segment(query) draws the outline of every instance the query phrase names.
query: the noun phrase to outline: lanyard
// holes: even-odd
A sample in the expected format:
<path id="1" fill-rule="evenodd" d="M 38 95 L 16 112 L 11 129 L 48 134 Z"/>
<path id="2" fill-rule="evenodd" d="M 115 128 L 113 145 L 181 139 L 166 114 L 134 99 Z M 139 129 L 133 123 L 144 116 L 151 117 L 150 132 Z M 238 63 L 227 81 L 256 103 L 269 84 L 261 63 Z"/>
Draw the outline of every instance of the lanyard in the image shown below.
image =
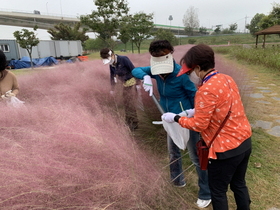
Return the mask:
<path id="1" fill-rule="evenodd" d="M 202 80 L 202 84 L 203 84 L 208 81 L 211 77 L 219 73 L 218 71 L 214 71 L 212 72 L 206 77 Z"/>

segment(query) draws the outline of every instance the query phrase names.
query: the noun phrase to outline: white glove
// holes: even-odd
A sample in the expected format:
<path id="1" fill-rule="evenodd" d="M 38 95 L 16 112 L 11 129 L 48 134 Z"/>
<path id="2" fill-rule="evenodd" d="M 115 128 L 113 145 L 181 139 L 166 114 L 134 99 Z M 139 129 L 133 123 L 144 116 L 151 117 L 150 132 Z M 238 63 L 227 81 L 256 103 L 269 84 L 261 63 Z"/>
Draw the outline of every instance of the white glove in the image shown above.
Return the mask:
<path id="1" fill-rule="evenodd" d="M 117 79 L 118 78 L 114 77 L 114 82 L 117 83 Z"/>
<path id="2" fill-rule="evenodd" d="M 161 119 L 169 123 L 171 123 L 175 122 L 174 119 L 174 118 L 176 115 L 176 114 L 169 112 L 165 113 L 161 116 Z"/>
<path id="3" fill-rule="evenodd" d="M 147 93 L 149 90 L 149 96 L 152 96 L 153 94 L 153 86 L 151 78 L 149 75 L 145 75 L 143 79 L 144 79 L 143 86 L 144 89 Z"/>
<path id="4" fill-rule="evenodd" d="M 9 98 L 4 95 L 1 95 L 1 97 L 3 100 L 7 100 Z"/>
<path id="5" fill-rule="evenodd" d="M 114 91 L 111 90 L 110 93 L 112 95 L 114 95 Z"/>
<path id="6" fill-rule="evenodd" d="M 6 92 L 6 97 L 10 97 L 15 96 L 15 94 L 11 92 L 7 93 Z"/>
<path id="7" fill-rule="evenodd" d="M 195 109 L 189 109 L 184 111 L 178 114 L 181 116 L 187 116 L 189 118 L 193 117 L 195 113 Z"/>
<path id="8" fill-rule="evenodd" d="M 141 90 L 141 86 L 140 85 L 136 85 L 136 89 L 137 91 Z"/>

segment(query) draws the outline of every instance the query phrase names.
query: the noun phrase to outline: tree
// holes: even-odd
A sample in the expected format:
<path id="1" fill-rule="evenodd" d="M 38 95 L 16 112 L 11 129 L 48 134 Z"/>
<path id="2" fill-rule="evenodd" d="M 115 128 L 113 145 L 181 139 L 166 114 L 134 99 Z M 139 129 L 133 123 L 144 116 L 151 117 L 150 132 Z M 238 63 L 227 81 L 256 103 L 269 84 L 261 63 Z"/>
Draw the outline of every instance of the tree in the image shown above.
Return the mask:
<path id="1" fill-rule="evenodd" d="M 280 24 L 280 4 L 276 3 L 273 4 L 273 8 L 272 10 L 268 16 L 271 20 L 272 24 L 271 26 L 278 24 Z"/>
<path id="2" fill-rule="evenodd" d="M 193 35 L 194 33 L 194 29 L 199 28 L 199 21 L 197 11 L 193 6 L 190 6 L 186 12 L 184 16 L 183 23 L 184 24 L 186 33 L 189 33 L 189 35 Z"/>
<path id="3" fill-rule="evenodd" d="M 160 29 L 156 31 L 155 35 L 155 39 L 158 40 L 168 40 L 173 46 L 178 45 L 178 40 L 174 34 L 175 33 L 173 33 L 169 30 Z"/>
<path id="4" fill-rule="evenodd" d="M 201 34 L 205 34 L 206 36 L 207 32 L 207 28 L 205 27 L 200 27 L 199 30 L 200 35 Z"/>
<path id="5" fill-rule="evenodd" d="M 221 25 L 216 25 L 216 29 L 213 31 L 217 34 L 219 34 L 221 31 Z"/>
<path id="6" fill-rule="evenodd" d="M 128 30 L 125 32 L 129 35 L 131 42 L 132 40 L 132 45 L 135 44 L 138 49 L 138 53 L 140 53 L 140 51 L 141 43 L 146 39 L 150 38 L 153 34 L 152 29 L 153 31 L 154 26 L 153 19 L 153 14 L 146 14 L 142 12 L 140 12 L 133 15 L 129 15 L 123 19 L 123 22 L 121 26 L 121 31 L 124 27 Z"/>
<path id="7" fill-rule="evenodd" d="M 265 29 L 272 26 L 280 24 L 280 4 L 275 3 L 273 4 L 273 8 L 272 10 L 268 16 L 264 16 L 259 22 L 258 24 L 261 30 Z"/>
<path id="8" fill-rule="evenodd" d="M 33 68 L 32 55 L 32 49 L 33 47 L 38 45 L 39 41 L 39 40 L 36 36 L 34 32 L 35 31 L 37 30 L 37 26 L 35 26 L 34 29 L 34 31 L 30 31 L 26 29 L 22 29 L 21 31 L 15 31 L 13 34 L 16 39 L 16 41 L 22 48 L 26 49 L 29 55 L 30 59 L 31 68 Z"/>
<path id="9" fill-rule="evenodd" d="M 237 28 L 238 27 L 237 23 L 233 23 L 235 24 L 230 24 L 229 26 L 229 30 L 233 33 Z"/>
<path id="10" fill-rule="evenodd" d="M 107 43 L 108 47 L 113 48 L 111 41 L 112 36 L 117 36 L 117 31 L 124 16 L 127 16 L 129 9 L 127 5 L 126 0 L 95 0 L 95 5 L 97 6 L 97 10 L 96 11 L 92 11 L 92 14 L 88 15 L 84 15 L 80 16 L 81 23 L 85 25 L 89 28 L 94 32 L 98 34 L 96 35 L 105 42 Z"/>
<path id="11" fill-rule="evenodd" d="M 125 45 L 125 50 L 127 50 L 127 46 L 126 45 L 127 43 L 130 39 L 130 34 L 129 36 L 128 31 L 126 27 L 121 27 L 120 29 L 120 33 L 118 37 L 118 39 L 120 39 Z"/>
<path id="12" fill-rule="evenodd" d="M 263 17 L 264 19 L 265 15 L 263 14 L 261 14 L 257 13 L 252 19 L 249 25 L 248 23 L 246 26 L 246 28 L 251 32 L 249 33 L 253 36 L 255 36 L 255 33 L 261 30 L 260 24 L 259 24 Z"/>
<path id="13" fill-rule="evenodd" d="M 97 39 L 89 39 L 85 41 L 84 45 L 84 49 L 87 50 L 92 51 L 96 50 L 94 51 L 99 51 L 101 49 L 106 47 L 107 46 L 103 44 L 106 44 L 99 38 L 95 38 Z"/>
<path id="14" fill-rule="evenodd" d="M 46 31 L 51 35 L 51 39 L 54 40 L 81 40 L 82 44 L 83 43 L 90 38 L 86 35 L 87 29 L 85 28 L 80 29 L 81 25 L 80 21 L 79 23 L 77 23 L 72 27 L 68 25 L 61 23 L 58 24 L 53 27 L 55 28 L 51 28 Z"/>

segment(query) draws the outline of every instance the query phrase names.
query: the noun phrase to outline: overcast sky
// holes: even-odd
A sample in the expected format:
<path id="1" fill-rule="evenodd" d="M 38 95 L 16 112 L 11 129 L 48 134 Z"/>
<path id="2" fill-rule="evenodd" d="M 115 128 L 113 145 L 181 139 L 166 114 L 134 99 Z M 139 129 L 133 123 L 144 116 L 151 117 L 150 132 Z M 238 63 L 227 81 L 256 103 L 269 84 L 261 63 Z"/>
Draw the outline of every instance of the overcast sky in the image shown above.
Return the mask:
<path id="1" fill-rule="evenodd" d="M 250 0 L 194 0 L 190 1 L 186 0 L 127 0 L 131 15 L 137 12 L 154 13 L 154 23 L 159 24 L 178 26 L 183 26 L 183 21 L 182 21 L 187 10 L 192 6 L 197 10 L 198 17 L 200 22 L 200 26 L 211 28 L 216 25 L 222 25 L 223 28 L 228 28 L 230 24 L 237 23 L 238 27 L 238 31 L 244 32 L 245 28 L 245 23 L 249 23 L 256 13 L 261 13 L 268 15 L 272 8 L 272 3 L 280 3 L 280 0 L 260 0 L 256 1 Z M 97 10 L 93 0 L 75 0 L 77 1 L 62 0 L 0 0 L 0 11 L 7 11 L 33 12 L 33 10 L 37 10 L 46 15 L 51 14 L 76 17 L 81 15 L 90 14 L 92 10 Z M 23 29 L 18 27 L 4 26 L 0 26 L 0 39 L 14 39 L 13 34 L 14 31 Z M 45 40 L 50 39 L 48 33 L 44 30 L 38 30 L 37 34 L 40 39 Z M 173 18 L 171 22 L 168 19 L 171 14 Z"/>

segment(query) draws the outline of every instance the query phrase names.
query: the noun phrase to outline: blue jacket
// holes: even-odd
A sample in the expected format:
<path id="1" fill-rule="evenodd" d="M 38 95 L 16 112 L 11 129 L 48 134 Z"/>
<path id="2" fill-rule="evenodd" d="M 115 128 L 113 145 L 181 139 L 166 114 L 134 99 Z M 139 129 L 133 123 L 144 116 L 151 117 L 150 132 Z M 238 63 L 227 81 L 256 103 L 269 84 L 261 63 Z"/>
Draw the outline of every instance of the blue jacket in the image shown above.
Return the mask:
<path id="1" fill-rule="evenodd" d="M 193 82 L 190 81 L 189 77 L 185 74 L 178 77 L 176 76 L 181 68 L 181 66 L 174 61 L 174 69 L 172 73 L 166 77 L 165 81 L 158 75 L 152 75 L 150 66 L 146 67 L 137 67 L 132 70 L 132 75 L 139 79 L 143 79 L 144 75 L 149 75 L 156 80 L 157 84 L 158 91 L 160 96 L 160 104 L 165 112 L 172 112 L 178 114 L 184 110 L 194 108 L 194 97 L 196 93 L 196 88 Z M 181 109 L 180 102 L 182 103 L 183 109 Z"/>

